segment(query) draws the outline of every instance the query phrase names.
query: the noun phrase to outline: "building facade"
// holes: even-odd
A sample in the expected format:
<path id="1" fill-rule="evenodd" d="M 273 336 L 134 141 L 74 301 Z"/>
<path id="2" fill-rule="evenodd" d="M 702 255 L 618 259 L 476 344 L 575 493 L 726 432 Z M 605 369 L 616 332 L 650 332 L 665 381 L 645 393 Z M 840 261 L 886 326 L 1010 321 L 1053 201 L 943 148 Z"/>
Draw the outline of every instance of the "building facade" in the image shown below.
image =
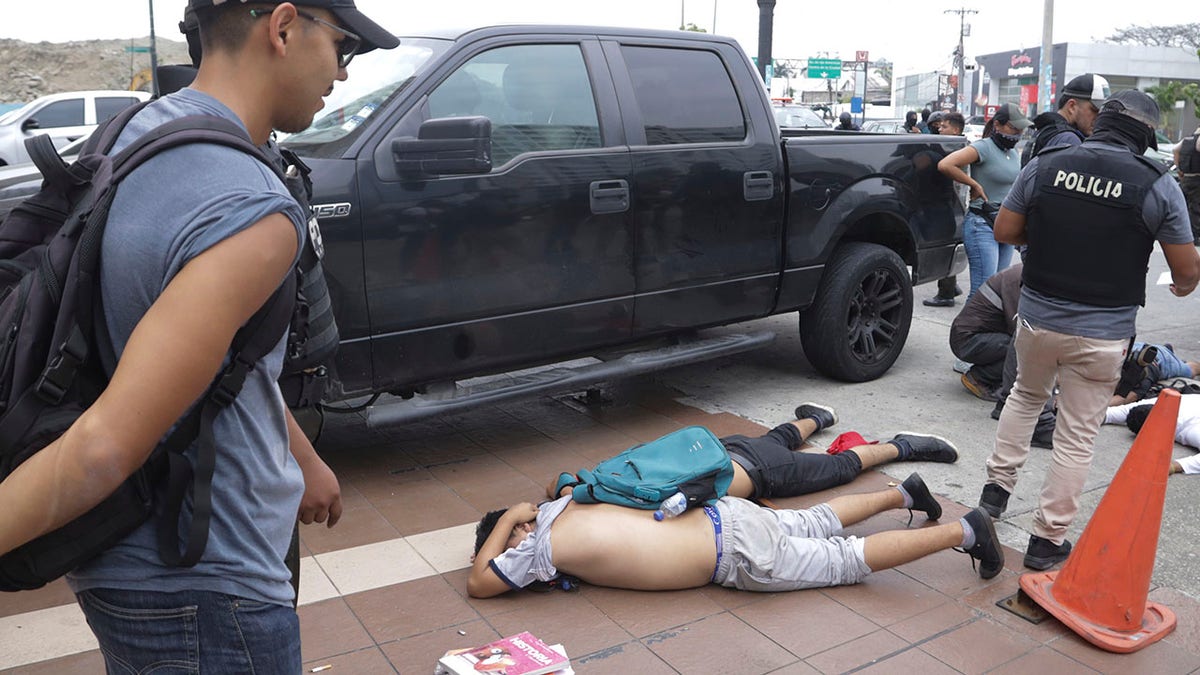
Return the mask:
<path id="1" fill-rule="evenodd" d="M 1100 43 L 1061 43 L 1053 45 L 1051 56 L 1052 76 L 1051 102 L 1055 101 L 1064 83 L 1079 75 L 1092 72 L 1103 76 L 1109 81 L 1112 93 L 1130 89 L 1144 89 L 1171 81 L 1200 83 L 1200 60 L 1194 52 L 1182 48 Z M 977 100 L 990 107 L 1010 102 L 1019 104 L 1031 118 L 1038 113 L 1038 75 L 1041 64 L 1041 47 L 984 55 L 976 58 L 981 71 Z M 1196 129 L 1199 121 L 1190 102 L 1183 108 L 1163 110 L 1165 126 L 1173 140 Z"/>

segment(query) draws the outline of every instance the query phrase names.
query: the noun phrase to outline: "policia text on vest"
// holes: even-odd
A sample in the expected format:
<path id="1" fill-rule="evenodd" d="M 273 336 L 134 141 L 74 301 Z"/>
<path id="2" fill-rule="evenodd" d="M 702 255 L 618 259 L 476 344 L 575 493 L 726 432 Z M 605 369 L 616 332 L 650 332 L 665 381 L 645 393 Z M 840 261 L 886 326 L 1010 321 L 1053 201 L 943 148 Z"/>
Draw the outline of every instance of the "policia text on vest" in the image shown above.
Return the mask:
<path id="1" fill-rule="evenodd" d="M 1051 186 L 1104 198 L 1119 198 L 1123 190 L 1123 183 L 1104 177 L 1083 173 L 1058 170 Z"/>

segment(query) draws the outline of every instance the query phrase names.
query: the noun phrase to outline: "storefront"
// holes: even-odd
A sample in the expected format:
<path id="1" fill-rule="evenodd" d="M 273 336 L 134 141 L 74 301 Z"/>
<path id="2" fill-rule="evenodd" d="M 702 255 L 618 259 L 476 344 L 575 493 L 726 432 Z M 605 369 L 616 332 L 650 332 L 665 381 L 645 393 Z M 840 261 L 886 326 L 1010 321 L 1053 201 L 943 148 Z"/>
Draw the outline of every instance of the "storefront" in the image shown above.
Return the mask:
<path id="1" fill-rule="evenodd" d="M 1053 105 L 1064 83 L 1081 74 L 1092 73 L 1103 75 L 1109 82 L 1113 92 L 1135 88 L 1143 90 L 1169 81 L 1200 82 L 1200 61 L 1195 52 L 1180 48 L 1100 43 L 1061 43 L 1053 45 L 1051 56 L 1052 73 L 1051 100 Z M 977 111 L 982 113 L 985 106 L 995 106 L 1008 102 L 1019 103 L 1030 117 L 1038 114 L 1038 75 L 1041 64 L 1041 48 L 1036 48 L 984 55 L 976 58 L 982 72 L 977 84 L 974 99 Z M 1181 122 L 1184 135 L 1197 128 L 1198 121 L 1189 102 L 1186 107 L 1164 111 L 1173 136 L 1178 136 Z"/>

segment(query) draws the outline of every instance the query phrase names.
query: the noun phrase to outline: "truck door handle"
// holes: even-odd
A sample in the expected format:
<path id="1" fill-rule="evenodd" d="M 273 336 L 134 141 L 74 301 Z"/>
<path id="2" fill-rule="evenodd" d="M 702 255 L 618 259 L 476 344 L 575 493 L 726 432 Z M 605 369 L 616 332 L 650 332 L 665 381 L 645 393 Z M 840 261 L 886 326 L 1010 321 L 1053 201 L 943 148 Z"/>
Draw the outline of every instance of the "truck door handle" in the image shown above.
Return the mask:
<path id="1" fill-rule="evenodd" d="M 630 203 L 628 183 L 625 179 L 592 181 L 589 187 L 591 213 L 596 214 L 620 213 L 627 211 Z"/>
<path id="2" fill-rule="evenodd" d="M 755 201 L 768 200 L 772 198 L 774 193 L 774 184 L 773 173 L 769 171 L 749 171 L 744 173 L 743 178 L 743 191 L 745 201 Z"/>

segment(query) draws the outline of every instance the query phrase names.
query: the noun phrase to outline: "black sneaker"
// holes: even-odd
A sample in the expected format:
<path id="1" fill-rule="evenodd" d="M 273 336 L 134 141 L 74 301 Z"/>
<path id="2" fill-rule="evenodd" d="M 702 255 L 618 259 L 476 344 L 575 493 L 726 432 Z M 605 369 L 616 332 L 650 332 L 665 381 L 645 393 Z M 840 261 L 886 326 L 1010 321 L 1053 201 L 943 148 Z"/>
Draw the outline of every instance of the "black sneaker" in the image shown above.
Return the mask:
<path id="1" fill-rule="evenodd" d="M 805 402 L 800 405 L 794 410 L 795 420 L 811 419 L 816 423 L 817 427 L 816 432 L 835 426 L 838 420 L 835 410 L 830 407 L 810 402 Z"/>
<path id="2" fill-rule="evenodd" d="M 1005 404 L 1005 399 L 1001 398 L 997 400 L 996 404 L 990 414 L 991 418 L 995 420 L 999 420 L 1003 409 Z"/>
<path id="3" fill-rule="evenodd" d="M 918 473 L 914 472 L 902 482 L 902 486 L 912 499 L 913 503 L 909 510 L 910 515 L 909 524 L 911 525 L 913 511 L 924 511 L 928 520 L 938 520 L 942 514 L 942 507 L 932 495 Z"/>
<path id="4" fill-rule="evenodd" d="M 944 463 L 954 463 L 958 457 L 956 447 L 946 439 L 933 435 L 908 432 L 900 432 L 889 442 L 893 444 L 906 444 L 910 450 L 907 454 L 902 451 L 904 461 L 928 461 Z"/>
<path id="5" fill-rule="evenodd" d="M 957 303 L 953 297 L 947 298 L 939 296 L 935 296 L 923 300 L 923 305 L 934 307 L 949 307 L 953 306 Z"/>
<path id="6" fill-rule="evenodd" d="M 979 507 L 983 509 L 993 518 L 1000 518 L 1006 509 L 1008 500 L 1011 494 L 1006 490 L 997 484 L 991 483 L 986 483 L 983 488 L 979 502 Z"/>
<path id="7" fill-rule="evenodd" d="M 1031 438 L 1031 446 L 1046 449 L 1053 449 L 1053 444 L 1054 424 L 1047 427 L 1044 426 L 1036 427 Z"/>
<path id="8" fill-rule="evenodd" d="M 1024 560 L 1025 567 L 1037 570 L 1045 570 L 1067 559 L 1073 546 L 1070 541 L 1064 540 L 1062 544 L 1055 545 L 1052 541 L 1035 535 L 1031 535 Z"/>
<path id="9" fill-rule="evenodd" d="M 982 579 L 992 579 L 1004 568 L 1004 553 L 993 524 L 991 518 L 983 508 L 977 507 L 963 517 L 973 530 L 975 537 L 975 544 L 969 549 L 957 549 L 971 556 L 973 569 L 975 568 L 975 560 L 979 561 L 978 573 Z"/>

